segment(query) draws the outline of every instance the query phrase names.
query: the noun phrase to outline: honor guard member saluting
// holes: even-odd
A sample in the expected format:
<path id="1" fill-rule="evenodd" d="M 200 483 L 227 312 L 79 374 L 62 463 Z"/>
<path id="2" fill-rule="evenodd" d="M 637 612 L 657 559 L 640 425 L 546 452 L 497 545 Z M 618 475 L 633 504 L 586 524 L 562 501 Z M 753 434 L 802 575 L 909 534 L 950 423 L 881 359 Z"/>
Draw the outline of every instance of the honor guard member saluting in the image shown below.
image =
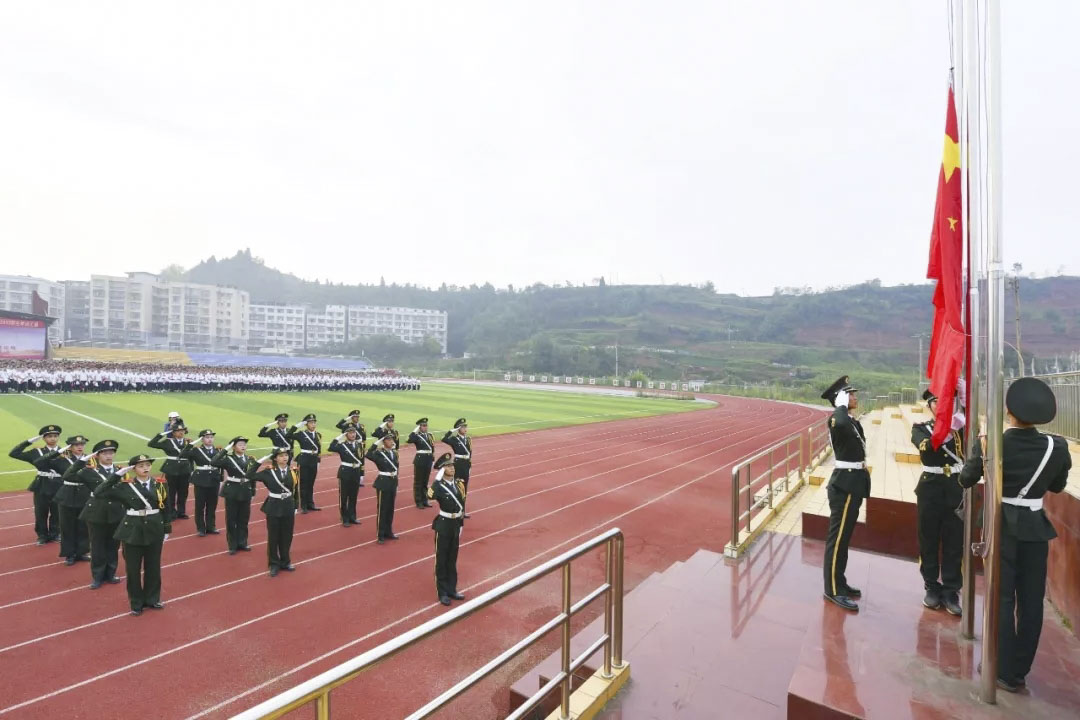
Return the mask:
<path id="1" fill-rule="evenodd" d="M 210 465 L 225 471 L 225 479 L 220 495 L 225 498 L 226 537 L 229 554 L 234 556 L 237 551 L 251 551 L 248 541 L 248 533 L 251 503 L 256 489 L 255 481 L 249 478 L 250 473 L 257 469 L 258 461 L 246 455 L 248 437 L 236 436 L 226 446 L 215 454 Z"/>
<path id="2" fill-rule="evenodd" d="M 445 453 L 433 464 L 437 472 L 436 478 L 427 492 L 428 497 L 435 500 L 439 508 L 438 515 L 433 519 L 432 527 L 435 532 L 435 578 L 437 594 L 441 603 L 447 606 L 451 605 L 451 599 L 462 600 L 466 597 L 457 591 L 457 560 L 461 531 L 463 526 L 465 494 L 463 483 L 456 481 L 452 453 Z"/>
<path id="3" fill-rule="evenodd" d="M 1024 686 L 1037 650 L 1042 625 L 1049 541 L 1058 535 L 1043 510 L 1043 496 L 1048 492 L 1060 493 L 1064 490 L 1072 463 L 1067 443 L 1063 437 L 1040 433 L 1035 426 L 1052 421 L 1056 415 L 1056 401 L 1051 388 L 1038 378 L 1017 379 L 1008 388 L 1005 401 L 1009 428 L 1004 432 L 1002 452 L 1002 500 L 1001 513 L 998 648 L 998 686 L 1012 693 Z M 978 448 L 974 448 L 959 477 L 960 484 L 965 488 L 973 486 L 983 475 L 983 460 Z"/>
<path id="4" fill-rule="evenodd" d="M 961 612 L 958 594 L 962 584 L 963 537 L 963 523 L 956 511 L 963 499 L 963 491 L 956 479 L 963 466 L 962 443 L 959 432 L 965 424 L 964 413 L 958 413 L 952 418 L 953 426 L 945 442 L 936 450 L 931 441 L 934 429 L 938 398 L 928 390 L 922 395 L 932 416 L 928 422 L 913 424 L 911 440 L 919 452 L 923 470 L 916 488 L 919 554 L 919 567 L 926 591 L 923 603 L 927 608 L 936 609 L 942 606 L 952 615 L 959 616 Z"/>
<path id="5" fill-rule="evenodd" d="M 447 430 L 441 441 L 451 446 L 453 455 L 455 475 L 458 481 L 462 483 L 467 496 L 471 464 L 471 458 L 472 454 L 471 441 L 467 434 L 467 422 L 465 418 L 460 418 L 455 422 L 453 430 Z M 464 517 L 469 518 L 467 512 Z"/>
<path id="6" fill-rule="evenodd" d="M 418 419 L 415 430 L 408 436 L 407 442 L 415 446 L 416 450 L 413 460 L 414 477 L 413 486 L 414 501 L 417 508 L 431 507 L 427 496 L 429 479 L 433 464 L 434 439 L 432 434 L 428 432 L 428 417 Z"/>
<path id="7" fill-rule="evenodd" d="M 58 511 L 55 496 L 61 485 L 61 480 L 51 468 L 47 457 L 57 449 L 61 427 L 56 425 L 46 425 L 40 429 L 38 434 L 16 445 L 9 453 L 9 457 L 31 464 L 37 471 L 27 490 L 33 493 L 33 500 L 35 521 L 34 525 L 38 546 L 57 540 L 60 534 Z M 27 449 L 39 440 L 44 440 L 45 447 Z"/>
<path id="8" fill-rule="evenodd" d="M 95 444 L 89 457 L 72 465 L 65 475 L 63 480 L 80 483 L 92 491 L 79 517 L 87 524 L 90 542 L 92 583 L 89 588 L 97 589 L 106 582 L 114 584 L 120 582 L 115 576 L 118 568 L 119 544 L 114 535 L 125 513 L 124 505 L 108 498 L 96 496 L 96 488 L 103 484 L 114 475 L 113 460 L 119 444 L 114 440 L 102 440 Z"/>
<path id="9" fill-rule="evenodd" d="M 166 478 L 169 492 L 166 510 L 175 518 L 184 519 L 188 517 L 186 513 L 186 503 L 191 472 L 191 463 L 181 457 L 190 443 L 186 438 L 187 430 L 182 418 L 174 417 L 169 429 L 162 432 L 148 441 L 147 446 L 162 451 L 168 456 L 161 469 Z"/>
<path id="10" fill-rule="evenodd" d="M 268 438 L 271 442 L 274 449 L 285 448 L 291 455 L 292 451 L 292 443 L 288 438 L 289 434 L 288 421 L 289 417 L 288 413 L 279 413 L 275 419 L 259 430 L 258 437 L 264 438 Z"/>
<path id="11" fill-rule="evenodd" d="M 180 457 L 192 465 L 190 480 L 194 488 L 195 523 L 199 537 L 203 537 L 207 534 L 220 534 L 216 527 L 216 511 L 221 480 L 221 469 L 213 467 L 212 462 L 219 449 L 214 446 L 215 433 L 210 429 L 204 429 L 199 432 L 199 442 L 186 445 Z"/>
<path id="12" fill-rule="evenodd" d="M 373 431 L 372 436 L 378 440 L 388 435 L 392 437 L 394 442 L 393 447 L 395 451 L 400 449 L 399 435 L 398 431 L 394 429 L 395 414 L 388 414 L 384 416 L 382 423 Z"/>
<path id="13" fill-rule="evenodd" d="M 848 376 L 844 376 L 827 389 L 821 396 L 831 402 L 835 409 L 829 421 L 830 438 L 835 457 L 834 466 L 827 488 L 830 511 L 830 519 L 823 566 L 824 572 L 825 598 L 847 610 L 858 611 L 858 605 L 851 599 L 861 596 L 861 591 L 847 584 L 845 574 L 850 540 L 864 498 L 868 497 L 870 488 L 870 476 L 866 466 L 865 434 L 860 423 L 849 412 L 858 408 L 856 390 L 848 381 Z"/>
<path id="14" fill-rule="evenodd" d="M 95 491 L 96 495 L 122 504 L 127 511 L 115 534 L 116 539 L 122 541 L 126 570 L 127 590 L 132 616 L 140 616 L 144 608 L 162 609 L 166 606 L 160 600 L 162 546 L 171 531 L 171 522 L 165 507 L 169 490 L 165 484 L 157 482 L 150 475 L 153 460 L 145 454 L 131 457 L 129 466 L 114 474 Z"/>
<path id="15" fill-rule="evenodd" d="M 81 483 L 73 480 L 62 480 L 56 499 L 59 509 L 60 531 L 60 556 L 65 558 L 65 564 L 69 566 L 80 560 L 88 560 L 89 540 L 87 524 L 78 517 L 90 496 L 90 489 Z M 82 468 L 81 458 L 88 439 L 80 435 L 68 437 L 66 446 L 51 454 L 50 467 L 62 478 L 76 463 Z"/>
<path id="16" fill-rule="evenodd" d="M 317 418 L 315 414 L 310 413 L 287 434 L 288 440 L 297 442 L 299 453 L 297 461 L 299 470 L 300 494 L 300 504 L 301 512 L 305 514 L 309 511 L 318 511 L 322 509 L 315 506 L 313 498 L 313 489 L 322 453 L 321 434 L 316 431 Z"/>
<path id="17" fill-rule="evenodd" d="M 372 486 L 376 489 L 377 511 L 377 544 L 383 544 L 386 539 L 398 539 L 392 529 L 394 510 L 398 480 L 399 456 L 394 445 L 394 436 L 385 434 L 373 443 L 366 456 L 376 464 L 379 473 Z"/>
<path id="18" fill-rule="evenodd" d="M 346 418 L 344 418 L 336 423 L 336 428 L 344 433 L 347 429 L 347 426 L 352 425 L 356 426 L 361 433 L 366 437 L 366 431 L 362 423 L 359 422 L 360 410 L 351 410 Z"/>
<path id="19" fill-rule="evenodd" d="M 356 507 L 358 491 L 364 475 L 364 447 L 366 438 L 360 437 L 358 428 L 354 425 L 346 425 L 343 433 L 332 440 L 328 448 L 330 452 L 339 454 L 340 462 L 337 472 L 340 516 L 344 527 L 360 524 L 356 515 Z"/>
<path id="20" fill-rule="evenodd" d="M 266 517 L 268 564 L 270 577 L 276 576 L 280 570 L 291 571 L 295 569 L 291 562 L 290 551 L 293 535 L 296 510 L 299 506 L 298 487 L 299 482 L 296 473 L 290 469 L 289 452 L 286 448 L 277 448 L 250 468 L 248 478 L 261 482 L 267 487 L 268 495 L 261 508 Z"/>

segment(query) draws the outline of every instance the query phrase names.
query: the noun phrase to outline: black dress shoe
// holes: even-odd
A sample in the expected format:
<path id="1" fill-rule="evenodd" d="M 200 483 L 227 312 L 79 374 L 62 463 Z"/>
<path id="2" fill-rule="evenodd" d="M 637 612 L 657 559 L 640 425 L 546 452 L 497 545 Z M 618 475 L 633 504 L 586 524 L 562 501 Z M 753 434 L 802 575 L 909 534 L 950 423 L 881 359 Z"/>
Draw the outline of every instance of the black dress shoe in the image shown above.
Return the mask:
<path id="1" fill-rule="evenodd" d="M 65 559 L 65 563 L 64 564 L 68 566 L 74 565 L 76 561 L 74 557 L 70 557 Z"/>
<path id="2" fill-rule="evenodd" d="M 219 535 L 221 531 L 213 528 L 211 528 L 206 530 L 206 534 Z"/>
<path id="3" fill-rule="evenodd" d="M 466 596 L 462 593 L 456 591 L 452 593 L 451 592 L 450 597 L 455 600 L 464 600 Z"/>
<path id="4" fill-rule="evenodd" d="M 302 508 L 300 512 L 302 513 L 300 514 L 306 514 L 308 513 L 308 509 L 306 508 Z"/>
<path id="5" fill-rule="evenodd" d="M 278 569 L 275 565 L 269 569 L 269 576 L 272 577 L 276 577 L 278 573 Z"/>
<path id="6" fill-rule="evenodd" d="M 423 505 L 424 508 L 428 508 L 432 507 L 432 503 L 428 502 L 429 501 L 424 501 L 422 505 Z"/>
<path id="7" fill-rule="evenodd" d="M 862 594 L 860 589 L 849 586 L 845 587 L 845 595 L 851 598 L 859 598 Z"/>
<path id="8" fill-rule="evenodd" d="M 385 541 L 384 540 L 383 538 L 378 538 L 377 540 L 377 544 L 379 545 L 383 545 Z"/>
<path id="9" fill-rule="evenodd" d="M 205 537 L 207 533 L 206 532 L 205 530 L 199 530 L 196 534 L 200 537 Z"/>
<path id="10" fill-rule="evenodd" d="M 451 604 L 451 600 L 449 596 L 440 596 L 439 600 L 441 604 L 445 606 L 449 606 Z"/>
<path id="11" fill-rule="evenodd" d="M 118 584 L 122 582 L 120 579 L 114 576 L 106 579 L 105 582 L 111 584 Z"/>
<path id="12" fill-rule="evenodd" d="M 232 556 L 236 554 L 237 550 L 235 549 L 229 549 L 228 552 L 229 555 Z"/>
<path id="13" fill-rule="evenodd" d="M 317 507 L 313 505 L 312 505 L 307 508 L 311 511 L 322 511 L 322 508 Z"/>
<path id="14" fill-rule="evenodd" d="M 398 538 L 399 537 L 395 534 L 391 534 L 387 536 L 387 539 L 393 540 L 397 540 Z"/>
<path id="15" fill-rule="evenodd" d="M 469 518 L 471 517 L 470 514 L 466 513 L 464 513 L 463 517 L 465 518 Z"/>
<path id="16" fill-rule="evenodd" d="M 846 596 L 842 595 L 835 595 L 835 596 L 825 593 L 823 596 L 829 601 L 846 610 L 858 613 L 859 607 L 856 603 Z"/>
<path id="17" fill-rule="evenodd" d="M 1020 687 L 1015 682 L 1006 680 L 999 677 L 996 681 L 997 687 L 1011 693 L 1019 693 Z"/>
<path id="18" fill-rule="evenodd" d="M 1022 688 L 1026 688 L 1026 678 L 1020 677 L 1014 679 L 1014 683 L 1017 687 Z"/>
<path id="19" fill-rule="evenodd" d="M 151 603 L 153 604 L 144 605 L 144 608 L 154 609 L 156 610 L 160 610 L 165 608 L 165 604 L 163 602 Z"/>
<path id="20" fill-rule="evenodd" d="M 38 538 L 36 542 L 37 545 L 43 545 L 47 544 L 48 540 L 45 538 Z"/>
<path id="21" fill-rule="evenodd" d="M 294 565 L 290 564 L 287 565 L 282 567 L 281 569 L 288 572 L 292 572 L 296 569 Z"/>
<path id="22" fill-rule="evenodd" d="M 939 591 L 935 589 L 928 589 L 924 598 L 923 603 L 924 606 L 930 609 L 938 609 L 941 605 L 941 599 Z"/>
<path id="23" fill-rule="evenodd" d="M 351 521 L 346 519 L 342 521 L 342 526 L 344 527 L 348 527 L 351 525 Z"/>
<path id="24" fill-rule="evenodd" d="M 143 611 L 140 607 L 140 609 L 131 609 L 129 613 L 132 616 L 141 616 L 141 615 Z"/>
<path id="25" fill-rule="evenodd" d="M 238 550 L 246 552 L 251 552 L 252 548 L 249 545 L 239 546 Z"/>
<path id="26" fill-rule="evenodd" d="M 175 516 L 176 519 L 188 519 L 189 517 L 188 515 L 184 513 L 180 513 Z"/>
<path id="27" fill-rule="evenodd" d="M 87 555 L 79 555 L 76 559 L 76 561 L 81 562 L 89 562 L 90 560 L 89 556 Z"/>
<path id="28" fill-rule="evenodd" d="M 93 580 L 89 587 L 90 589 L 94 590 L 98 589 L 102 586 L 102 582 L 98 580 Z"/>
<path id="29" fill-rule="evenodd" d="M 941 602 L 945 609 L 950 615 L 957 616 L 962 615 L 962 609 L 959 603 L 957 594 L 953 592 L 950 592 L 943 595 Z"/>

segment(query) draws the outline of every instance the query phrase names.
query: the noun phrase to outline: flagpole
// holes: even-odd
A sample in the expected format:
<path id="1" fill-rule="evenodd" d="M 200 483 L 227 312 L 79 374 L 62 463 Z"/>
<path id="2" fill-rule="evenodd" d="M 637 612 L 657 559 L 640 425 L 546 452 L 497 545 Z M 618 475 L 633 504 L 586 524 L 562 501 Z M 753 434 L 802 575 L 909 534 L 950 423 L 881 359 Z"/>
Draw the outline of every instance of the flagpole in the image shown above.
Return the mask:
<path id="1" fill-rule="evenodd" d="M 995 704 L 998 661 L 998 641 L 1001 519 L 1004 370 L 1004 299 L 1003 244 L 1001 220 L 1003 191 L 1002 180 L 1000 0 L 986 0 L 987 31 L 985 40 L 988 60 L 986 69 L 987 189 L 985 200 L 988 220 L 987 233 L 989 279 L 988 284 L 987 412 L 987 446 L 984 468 L 986 521 L 984 530 L 986 555 L 984 559 L 985 589 L 983 624 L 982 669 L 980 697 L 983 702 Z"/>

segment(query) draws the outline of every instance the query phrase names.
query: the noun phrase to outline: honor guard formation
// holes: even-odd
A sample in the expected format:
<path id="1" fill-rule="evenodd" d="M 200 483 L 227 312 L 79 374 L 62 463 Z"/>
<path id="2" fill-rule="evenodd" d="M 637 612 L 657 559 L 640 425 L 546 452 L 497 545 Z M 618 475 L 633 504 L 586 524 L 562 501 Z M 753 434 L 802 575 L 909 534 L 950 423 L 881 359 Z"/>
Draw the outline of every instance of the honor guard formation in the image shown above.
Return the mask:
<path id="1" fill-rule="evenodd" d="M 37 360 L 30 362 L 0 359 L 0 393 L 39 392 L 188 392 L 253 391 L 375 391 L 420 390 L 420 381 L 391 370 L 336 371 L 272 367 L 217 367 L 209 366 L 98 362 L 71 360 Z"/>
<path id="2" fill-rule="evenodd" d="M 258 459 L 248 454 L 248 437 L 235 436 L 223 447 L 215 445 L 215 431 L 203 428 L 193 442 L 184 419 L 173 411 L 146 444 L 157 453 L 135 455 L 123 466 L 116 464 L 117 440 L 99 440 L 87 452 L 88 437 L 73 434 L 60 446 L 61 426 L 44 425 L 37 435 L 17 444 L 8 455 L 32 465 L 36 472 L 28 490 L 33 493 L 37 544 L 59 542 L 59 555 L 67 566 L 89 562 L 92 589 L 121 582 L 117 575 L 122 548 L 131 616 L 141 615 L 144 609 L 162 609 L 161 551 L 175 521 L 186 520 L 189 486 L 194 486 L 194 525 L 199 537 L 221 534 L 216 519 L 219 496 L 224 499 L 225 543 L 228 555 L 249 551 L 248 534 L 252 502 L 261 495 L 267 530 L 267 566 L 270 577 L 295 570 L 291 549 L 297 515 L 322 510 L 314 502 L 314 486 L 324 447 L 316 413 L 307 413 L 300 422 L 290 424 L 289 413 L 280 413 L 257 432 L 270 445 L 268 454 Z M 435 593 L 443 605 L 465 597 L 457 591 L 457 548 L 463 524 L 472 446 L 463 417 L 442 438 L 454 450 L 435 458 L 435 442 L 426 417 L 418 419 L 407 443 L 414 446 L 412 489 L 416 509 L 438 508 L 432 525 L 436 539 Z M 399 539 L 392 529 L 400 469 L 399 440 L 394 414 L 386 414 L 373 432 L 371 446 L 358 409 L 336 423 L 339 433 L 324 450 L 339 457 L 337 472 L 338 509 L 342 528 L 358 526 L 357 504 L 367 462 L 374 466 L 375 535 L 377 544 Z M 151 474 L 154 461 L 162 461 L 158 476 Z"/>

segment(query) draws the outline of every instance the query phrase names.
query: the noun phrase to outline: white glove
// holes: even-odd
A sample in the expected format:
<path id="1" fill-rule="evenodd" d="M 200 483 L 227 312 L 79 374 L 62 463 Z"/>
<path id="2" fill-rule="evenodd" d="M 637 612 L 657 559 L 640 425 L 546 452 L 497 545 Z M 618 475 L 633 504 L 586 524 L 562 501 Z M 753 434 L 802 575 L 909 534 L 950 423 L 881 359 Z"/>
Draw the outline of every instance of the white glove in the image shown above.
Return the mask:
<path id="1" fill-rule="evenodd" d="M 275 420 L 273 420 L 266 424 L 264 427 L 268 428 L 273 426 L 276 425 L 277 421 Z"/>
<path id="2" fill-rule="evenodd" d="M 341 433 L 335 438 L 338 442 L 342 441 L 345 437 L 345 433 Z"/>
<path id="3" fill-rule="evenodd" d="M 952 418 L 951 429 L 955 431 L 963 428 L 966 424 L 966 416 L 964 412 L 961 411 L 954 414 Z"/>
<path id="4" fill-rule="evenodd" d="M 842 390 L 838 392 L 834 403 L 836 407 L 848 407 L 849 403 L 849 392 Z"/>
<path id="5" fill-rule="evenodd" d="M 66 452 L 70 449 L 70 445 L 66 445 L 59 449 L 59 452 L 62 453 Z"/>
<path id="6" fill-rule="evenodd" d="M 165 533 L 163 538 L 163 542 L 169 540 L 167 539 L 171 536 L 170 535 L 169 533 Z"/>
<path id="7" fill-rule="evenodd" d="M 42 435 L 37 435 L 27 439 L 27 442 L 32 444 L 33 443 L 37 442 L 38 440 L 42 439 Z"/>
<path id="8" fill-rule="evenodd" d="M 233 447 L 233 443 L 231 442 L 225 446 L 226 453 L 231 451 Z"/>
<path id="9" fill-rule="evenodd" d="M 159 437 L 164 437 L 168 436 L 170 431 L 167 430 L 160 433 L 159 432 Z"/>
<path id="10" fill-rule="evenodd" d="M 262 464 L 270 461 L 270 455 L 268 455 L 261 458 L 257 461 L 260 465 Z"/>
<path id="11" fill-rule="evenodd" d="M 132 469 L 132 467 L 118 467 L 114 469 L 114 473 L 121 476 L 125 475 L 128 471 Z"/>

